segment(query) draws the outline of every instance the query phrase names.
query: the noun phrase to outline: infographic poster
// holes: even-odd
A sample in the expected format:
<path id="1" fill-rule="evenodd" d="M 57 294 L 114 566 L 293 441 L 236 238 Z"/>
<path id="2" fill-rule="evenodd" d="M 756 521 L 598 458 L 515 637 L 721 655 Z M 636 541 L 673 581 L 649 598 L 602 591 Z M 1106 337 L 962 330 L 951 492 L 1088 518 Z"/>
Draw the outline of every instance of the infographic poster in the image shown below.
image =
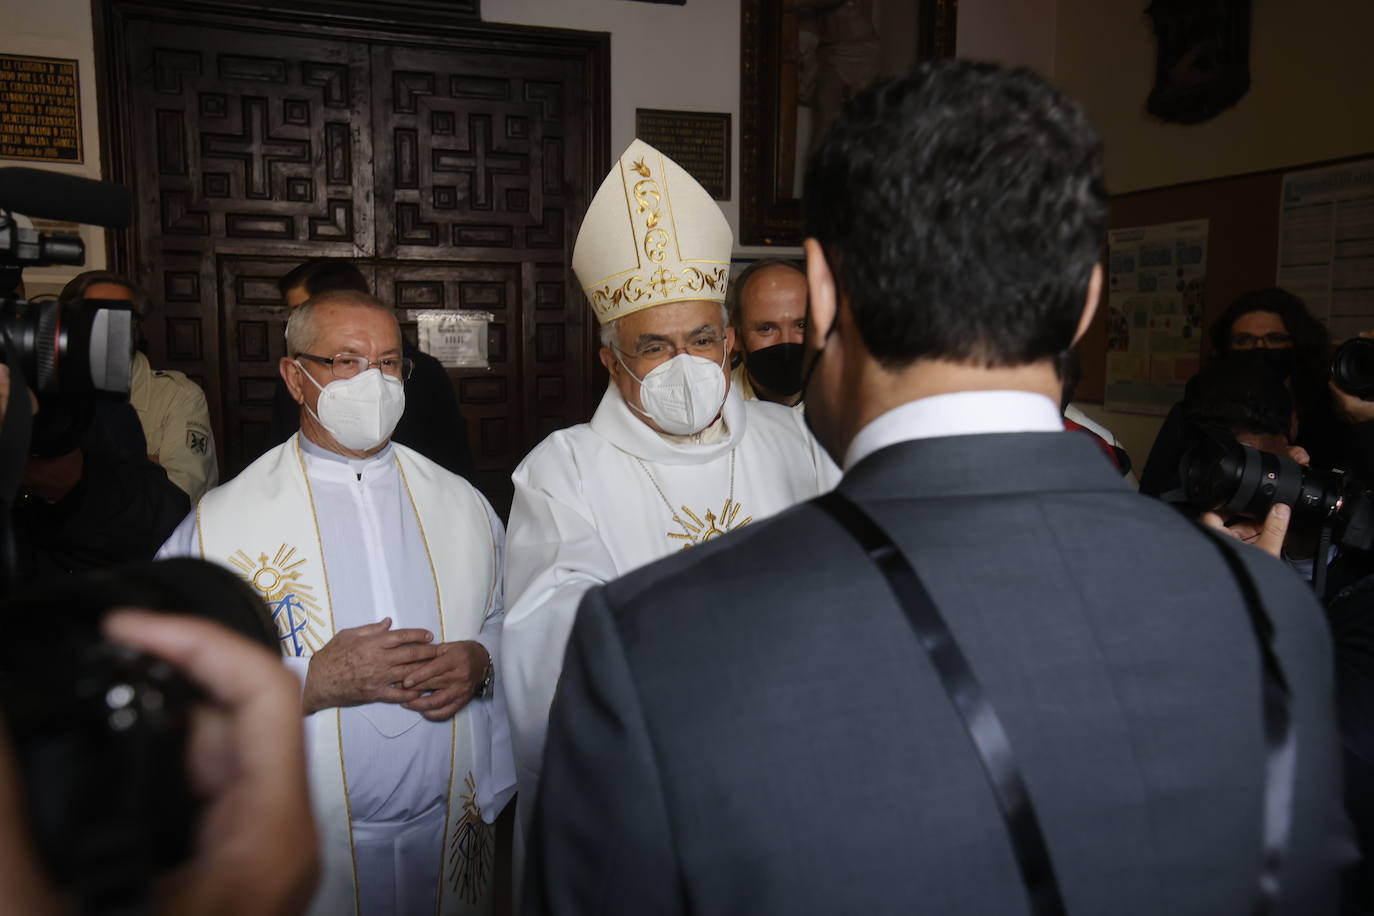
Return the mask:
<path id="1" fill-rule="evenodd" d="M 1185 382 L 1199 369 L 1202 335 L 1208 220 L 1110 230 L 1106 301 L 1107 351 L 1104 405 L 1109 409 L 1163 415 L 1182 395 Z"/>
<path id="2" fill-rule="evenodd" d="M 1312 314 L 1326 324 L 1334 343 L 1374 328 L 1374 160 L 1285 174 L 1281 196 L 1277 285 L 1303 298 Z"/>

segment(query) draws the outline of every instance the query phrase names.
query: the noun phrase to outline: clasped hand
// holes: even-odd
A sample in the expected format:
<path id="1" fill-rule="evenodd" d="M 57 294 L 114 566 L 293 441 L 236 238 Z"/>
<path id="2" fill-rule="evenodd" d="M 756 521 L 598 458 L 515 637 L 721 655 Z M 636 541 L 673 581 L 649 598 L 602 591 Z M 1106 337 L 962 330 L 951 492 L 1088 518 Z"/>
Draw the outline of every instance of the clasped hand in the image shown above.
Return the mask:
<path id="1" fill-rule="evenodd" d="M 434 644 L 432 632 L 415 628 L 391 629 L 390 617 L 376 623 L 341 630 L 313 656 L 309 666 L 302 702 L 306 714 L 333 707 L 354 706 L 375 702 L 392 702 L 421 713 L 427 720 L 440 721 L 454 716 L 468 701 L 483 675 L 488 659 L 485 649 L 473 641 Z"/>

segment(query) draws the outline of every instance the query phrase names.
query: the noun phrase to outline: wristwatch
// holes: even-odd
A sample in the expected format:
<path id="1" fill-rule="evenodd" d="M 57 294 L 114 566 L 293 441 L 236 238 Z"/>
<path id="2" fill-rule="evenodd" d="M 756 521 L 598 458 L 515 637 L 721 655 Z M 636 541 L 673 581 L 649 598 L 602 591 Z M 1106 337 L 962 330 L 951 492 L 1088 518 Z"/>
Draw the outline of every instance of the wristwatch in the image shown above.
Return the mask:
<path id="1" fill-rule="evenodd" d="M 482 679 L 475 689 L 472 695 L 474 699 L 481 699 L 487 696 L 491 693 L 494 679 L 494 666 L 493 661 L 489 654 L 489 659 L 483 675 Z"/>

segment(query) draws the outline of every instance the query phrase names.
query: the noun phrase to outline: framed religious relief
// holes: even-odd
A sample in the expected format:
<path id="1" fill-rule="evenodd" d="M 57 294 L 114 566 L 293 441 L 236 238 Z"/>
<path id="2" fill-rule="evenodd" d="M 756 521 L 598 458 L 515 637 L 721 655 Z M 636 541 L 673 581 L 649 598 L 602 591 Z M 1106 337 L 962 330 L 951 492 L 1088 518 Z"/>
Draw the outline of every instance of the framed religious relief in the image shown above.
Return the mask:
<path id="1" fill-rule="evenodd" d="M 796 246 L 801 240 L 801 182 L 807 155 L 849 97 L 880 76 L 901 74 L 918 61 L 954 55 L 957 0 L 741 0 L 741 50 L 740 245 Z"/>
<path id="2" fill-rule="evenodd" d="M 1238 102 L 1249 89 L 1250 0 L 1154 0 L 1146 10 L 1152 21 L 1157 45 L 1155 84 L 1147 100 L 1147 111 L 1165 121 L 1183 124 L 1199 123 L 1210 119 Z"/>

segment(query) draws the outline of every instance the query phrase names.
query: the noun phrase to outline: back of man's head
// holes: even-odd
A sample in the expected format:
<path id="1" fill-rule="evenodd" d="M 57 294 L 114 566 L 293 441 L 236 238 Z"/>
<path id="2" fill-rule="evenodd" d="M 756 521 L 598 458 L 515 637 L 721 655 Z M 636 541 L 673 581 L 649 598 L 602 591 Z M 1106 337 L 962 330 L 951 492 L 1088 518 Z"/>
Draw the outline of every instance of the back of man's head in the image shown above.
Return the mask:
<path id="1" fill-rule="evenodd" d="M 899 368 L 923 357 L 990 367 L 1018 366 L 1051 358 L 1071 346 L 1106 229 L 1101 141 L 1077 105 L 1032 71 L 958 60 L 923 63 L 904 78 L 879 81 L 851 100 L 808 162 L 805 182 L 806 234 L 820 242 L 869 352 L 887 368 Z"/>
<path id="2" fill-rule="evenodd" d="M 323 293 L 341 290 L 349 290 L 370 295 L 371 290 L 366 280 L 358 268 L 350 262 L 336 259 L 313 259 L 297 266 L 278 280 L 278 287 L 284 298 L 292 289 L 303 288 L 308 298 L 314 298 Z"/>

